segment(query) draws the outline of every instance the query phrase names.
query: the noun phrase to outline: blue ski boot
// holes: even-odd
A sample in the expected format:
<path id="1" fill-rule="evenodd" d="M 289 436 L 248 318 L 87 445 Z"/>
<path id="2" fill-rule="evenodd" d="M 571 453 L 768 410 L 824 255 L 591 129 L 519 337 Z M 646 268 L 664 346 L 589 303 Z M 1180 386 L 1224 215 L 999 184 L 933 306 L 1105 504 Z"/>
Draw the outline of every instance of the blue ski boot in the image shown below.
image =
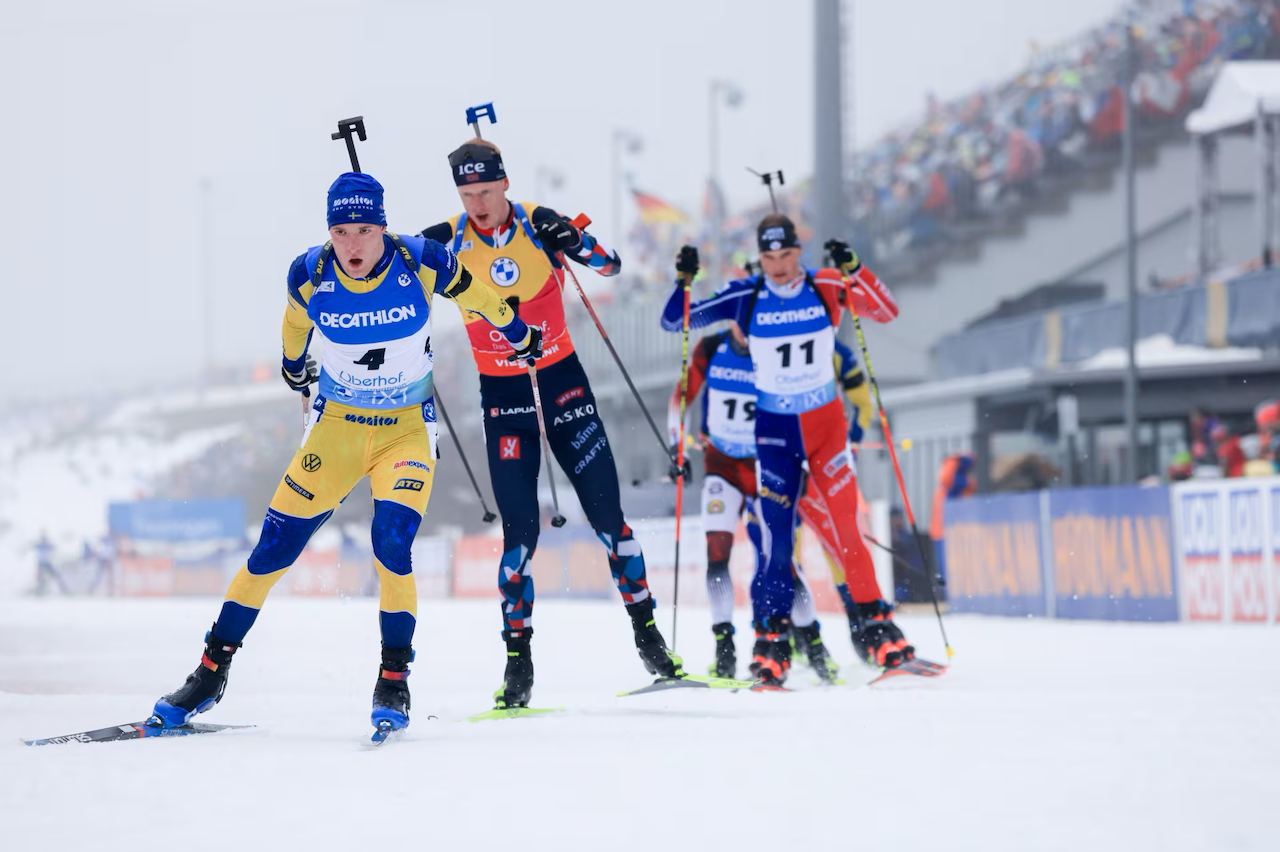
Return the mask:
<path id="1" fill-rule="evenodd" d="M 194 716 L 208 710 L 220 701 L 225 691 L 232 656 L 241 647 L 241 643 L 229 643 L 216 638 L 216 622 L 205 636 L 205 647 L 200 664 L 179 689 L 160 698 L 154 706 L 153 713 L 146 723 L 156 727 L 173 728 L 183 726 Z"/>
<path id="2" fill-rule="evenodd" d="M 372 739 L 374 743 L 383 742 L 392 732 L 406 728 L 409 723 L 410 695 L 407 680 L 409 673 L 408 664 L 415 658 L 412 648 L 383 648 L 382 652 L 382 665 L 373 691 L 371 721 L 375 729 Z"/>

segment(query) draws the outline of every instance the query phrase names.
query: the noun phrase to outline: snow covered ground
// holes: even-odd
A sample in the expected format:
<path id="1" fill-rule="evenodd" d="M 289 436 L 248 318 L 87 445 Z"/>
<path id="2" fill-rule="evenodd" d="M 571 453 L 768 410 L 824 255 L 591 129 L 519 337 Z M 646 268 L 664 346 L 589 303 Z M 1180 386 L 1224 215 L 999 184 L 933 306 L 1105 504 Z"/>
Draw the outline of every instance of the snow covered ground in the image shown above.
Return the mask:
<path id="1" fill-rule="evenodd" d="M 323 601 L 273 598 L 236 662 L 227 697 L 206 720 L 258 724 L 255 730 L 181 739 L 25 748 L 18 740 L 135 720 L 194 667 L 215 600 L 7 600 L 0 606 L 0 844 L 11 850 L 274 849 L 615 850 L 1187 850 L 1276 848 L 1275 773 L 1280 754 L 1280 629 L 1052 622 L 955 617 L 949 620 L 957 665 L 946 678 L 867 689 L 840 625 L 829 619 L 826 633 L 851 685 L 819 689 L 807 670 L 793 676 L 796 694 L 732 694 L 689 690 L 623 699 L 614 692 L 646 683 L 620 604 L 540 602 L 536 617 L 537 705 L 569 708 L 560 716 L 470 724 L 463 718 L 486 707 L 503 665 L 496 602 L 423 601 L 413 678 L 414 722 L 404 739 L 377 750 L 367 748 L 369 698 L 377 664 L 376 606 L 371 600 Z M 703 670 L 711 653 L 706 611 L 682 611 L 680 645 L 692 669 Z M 941 653 L 932 617 L 905 617 L 904 626 L 930 656 Z"/>

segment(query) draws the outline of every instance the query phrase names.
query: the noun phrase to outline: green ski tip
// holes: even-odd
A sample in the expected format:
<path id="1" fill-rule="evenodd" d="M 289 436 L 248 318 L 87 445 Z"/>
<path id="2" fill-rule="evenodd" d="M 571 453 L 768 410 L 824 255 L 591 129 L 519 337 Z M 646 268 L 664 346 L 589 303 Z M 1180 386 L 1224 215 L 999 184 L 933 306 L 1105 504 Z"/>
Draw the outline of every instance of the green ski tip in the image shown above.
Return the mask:
<path id="1" fill-rule="evenodd" d="M 542 708 L 532 707 L 512 707 L 510 708 L 497 708 L 468 717 L 469 722 L 478 722 L 488 720 L 517 718 L 521 717 L 545 715 L 564 711 L 563 707 Z"/>
<path id="2" fill-rule="evenodd" d="M 685 680 L 706 684 L 707 687 L 715 689 L 748 689 L 757 682 L 753 680 L 745 680 L 730 678 L 724 678 L 708 675 L 686 675 Z"/>
<path id="3" fill-rule="evenodd" d="M 754 686 L 755 681 L 733 679 L 702 675 L 687 675 L 677 678 L 660 678 L 649 685 L 638 689 L 619 692 L 617 697 L 623 697 L 681 688 L 704 688 L 734 690 L 749 689 Z"/>

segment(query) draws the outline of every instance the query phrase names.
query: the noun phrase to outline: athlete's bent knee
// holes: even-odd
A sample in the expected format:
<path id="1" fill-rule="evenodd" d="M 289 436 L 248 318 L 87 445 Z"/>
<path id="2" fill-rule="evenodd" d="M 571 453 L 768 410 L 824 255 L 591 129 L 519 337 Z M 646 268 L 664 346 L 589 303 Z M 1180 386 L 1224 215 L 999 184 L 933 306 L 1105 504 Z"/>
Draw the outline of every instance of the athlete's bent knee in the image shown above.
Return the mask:
<path id="1" fill-rule="evenodd" d="M 284 514 L 268 508 L 260 537 L 247 562 L 248 571 L 252 574 L 266 574 L 286 568 L 294 563 L 313 534 L 331 515 L 332 511 L 310 518 L 300 518 Z"/>
<path id="2" fill-rule="evenodd" d="M 421 522 L 421 517 L 416 510 L 394 501 L 386 500 L 375 500 L 371 534 L 374 556 L 383 567 L 395 574 L 405 575 L 411 572 L 411 546 Z"/>

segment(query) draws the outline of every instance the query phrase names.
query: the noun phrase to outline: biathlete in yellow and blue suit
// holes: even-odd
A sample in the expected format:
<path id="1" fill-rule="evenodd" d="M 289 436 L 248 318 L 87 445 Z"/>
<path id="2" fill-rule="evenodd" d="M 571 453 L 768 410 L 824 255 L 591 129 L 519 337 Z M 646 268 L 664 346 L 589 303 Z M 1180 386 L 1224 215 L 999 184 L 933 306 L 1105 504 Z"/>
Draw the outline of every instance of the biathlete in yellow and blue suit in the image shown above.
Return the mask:
<path id="1" fill-rule="evenodd" d="M 372 724 L 382 732 L 406 727 L 410 702 L 407 681 L 416 617 L 416 590 L 409 551 L 430 497 L 436 459 L 430 316 L 433 295 L 442 295 L 484 319 L 518 357 L 537 357 L 542 334 L 529 328 L 486 282 L 474 278 L 449 249 L 432 239 L 387 233 L 382 186 L 368 174 L 345 173 L 331 185 L 328 195 L 329 242 L 300 254 L 290 267 L 283 330 L 283 376 L 292 389 L 302 392 L 319 382 L 303 442 L 272 498 L 257 545 L 231 583 L 217 619 L 208 634 L 202 662 L 181 688 L 157 701 L 151 723 L 177 727 L 217 703 L 224 693 L 230 661 L 254 622 L 268 594 L 313 535 L 361 478 L 369 477 L 374 505 L 371 534 L 376 570 L 379 578 L 382 663 L 373 696 Z M 308 354 L 317 335 L 319 364 Z"/>

